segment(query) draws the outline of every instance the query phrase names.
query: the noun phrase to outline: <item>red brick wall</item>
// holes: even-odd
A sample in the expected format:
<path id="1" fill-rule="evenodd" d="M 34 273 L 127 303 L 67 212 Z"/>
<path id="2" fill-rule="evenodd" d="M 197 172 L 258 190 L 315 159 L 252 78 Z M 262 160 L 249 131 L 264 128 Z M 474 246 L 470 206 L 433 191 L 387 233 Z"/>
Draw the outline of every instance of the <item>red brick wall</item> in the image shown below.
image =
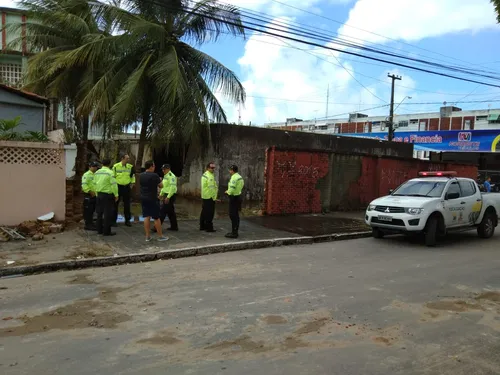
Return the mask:
<path id="1" fill-rule="evenodd" d="M 344 210 L 363 209 L 375 198 L 388 194 L 389 190 L 395 188 L 405 181 L 418 176 L 418 172 L 428 170 L 454 170 L 461 176 L 475 179 L 477 175 L 477 166 L 446 163 L 433 163 L 416 159 L 409 159 L 369 156 L 358 156 L 353 165 L 353 158 L 349 159 L 349 165 L 342 165 L 341 158 L 330 158 L 331 153 L 302 151 L 289 151 L 277 150 L 273 147 L 266 152 L 265 197 L 265 212 L 269 215 L 315 213 L 319 213 L 323 210 L 338 209 Z M 346 191 L 337 196 L 332 200 L 332 192 Z M 330 160 L 336 160 L 335 165 L 331 165 Z M 356 168 L 359 172 L 353 172 L 352 168 Z"/>
<path id="2" fill-rule="evenodd" d="M 274 148 L 267 151 L 266 182 L 266 213 L 273 214 L 310 213 L 321 212 L 320 192 L 316 187 L 318 180 L 324 177 L 328 172 L 329 162 L 328 153 L 308 152 L 298 152 L 276 151 Z"/>
<path id="3" fill-rule="evenodd" d="M 430 119 L 430 121 L 428 125 L 428 130 L 431 131 L 439 130 L 439 119 L 437 118 L 432 118 L 434 119 Z"/>

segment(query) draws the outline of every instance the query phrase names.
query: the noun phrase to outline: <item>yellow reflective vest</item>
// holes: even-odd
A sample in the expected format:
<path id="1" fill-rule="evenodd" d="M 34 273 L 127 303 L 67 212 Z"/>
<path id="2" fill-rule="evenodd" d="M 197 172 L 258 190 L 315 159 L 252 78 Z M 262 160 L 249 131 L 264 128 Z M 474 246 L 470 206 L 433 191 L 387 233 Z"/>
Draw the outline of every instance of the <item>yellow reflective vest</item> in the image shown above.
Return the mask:
<path id="1" fill-rule="evenodd" d="M 135 176 L 133 165 L 128 163 L 124 166 L 120 161 L 113 166 L 113 171 L 117 184 L 122 185 L 126 185 L 135 184 L 136 181 Z"/>
<path id="2" fill-rule="evenodd" d="M 112 194 L 116 197 L 118 197 L 118 187 L 114 175 L 113 171 L 107 167 L 103 167 L 97 171 L 94 175 L 94 181 L 97 194 L 98 193 L 103 193 Z"/>
<path id="3" fill-rule="evenodd" d="M 229 182 L 227 194 L 230 196 L 240 196 L 242 192 L 242 190 L 244 186 L 244 181 L 242 177 L 238 173 L 234 173 L 231 177 Z"/>
<path id="4" fill-rule="evenodd" d="M 94 179 L 94 174 L 95 173 L 90 170 L 88 170 L 82 177 L 82 183 L 81 181 L 82 191 L 85 193 L 96 192 L 95 184 Z"/>
<path id="5" fill-rule="evenodd" d="M 214 175 L 215 174 L 208 171 L 207 171 L 202 175 L 201 182 L 201 198 L 204 199 L 211 199 L 216 200 L 217 198 L 218 190 L 218 186 Z"/>
<path id="6" fill-rule="evenodd" d="M 163 187 L 161 190 L 160 195 L 163 197 L 171 198 L 173 195 L 177 193 L 177 178 L 170 170 L 170 172 L 166 174 L 163 178 Z"/>

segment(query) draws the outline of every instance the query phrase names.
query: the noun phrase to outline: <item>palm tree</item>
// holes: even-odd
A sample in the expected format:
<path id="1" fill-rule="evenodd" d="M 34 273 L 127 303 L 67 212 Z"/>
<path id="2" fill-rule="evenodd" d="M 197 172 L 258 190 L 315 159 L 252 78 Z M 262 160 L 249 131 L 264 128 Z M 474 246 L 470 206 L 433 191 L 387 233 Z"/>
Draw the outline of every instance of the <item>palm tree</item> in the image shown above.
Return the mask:
<path id="1" fill-rule="evenodd" d="M 497 22 L 500 23 L 500 0 L 491 0 L 491 3 L 494 5 L 496 14 L 497 14 Z"/>
<path id="2" fill-rule="evenodd" d="M 139 169 L 142 165 L 143 153 L 149 136 L 156 131 L 171 133 L 187 141 L 197 134 L 207 135 L 209 119 L 219 122 L 227 122 L 226 113 L 213 93 L 216 89 L 236 104 L 245 101 L 244 88 L 234 73 L 210 56 L 190 45 L 198 46 L 207 41 L 217 41 L 222 33 L 234 35 L 243 35 L 244 31 L 237 8 L 220 4 L 215 0 L 206 0 L 195 2 L 188 0 L 130 0 L 124 9 L 114 4 L 100 3 L 94 6 L 94 13 L 113 22 L 116 34 L 94 39 L 64 55 L 64 66 L 70 67 L 80 64 L 94 67 L 104 60 L 110 62 L 109 67 L 80 103 L 78 110 L 84 113 L 93 111 L 96 117 L 111 113 L 115 124 L 127 125 L 138 120 L 142 122 L 140 133 L 140 141 L 136 164 Z"/>
<path id="3" fill-rule="evenodd" d="M 79 105 L 100 76 L 103 66 L 103 61 L 98 64 L 76 63 L 70 66 L 64 64 L 65 57 L 75 49 L 87 43 L 91 40 L 102 38 L 109 34 L 110 26 L 96 15 L 88 1 L 84 0 L 23 0 L 18 3 L 26 12 L 28 20 L 25 25 L 27 34 L 13 40 L 12 45 L 21 45 L 25 37 L 29 50 L 36 52 L 29 60 L 26 74 L 23 78 L 25 89 L 53 98 L 61 100 L 68 98 L 70 103 L 78 108 L 75 114 L 75 124 L 78 135 L 76 173 L 77 178 L 82 175 L 87 161 L 87 148 L 90 110 L 84 111 Z M 24 23 L 17 22 L 7 25 L 7 29 L 19 35 Z"/>

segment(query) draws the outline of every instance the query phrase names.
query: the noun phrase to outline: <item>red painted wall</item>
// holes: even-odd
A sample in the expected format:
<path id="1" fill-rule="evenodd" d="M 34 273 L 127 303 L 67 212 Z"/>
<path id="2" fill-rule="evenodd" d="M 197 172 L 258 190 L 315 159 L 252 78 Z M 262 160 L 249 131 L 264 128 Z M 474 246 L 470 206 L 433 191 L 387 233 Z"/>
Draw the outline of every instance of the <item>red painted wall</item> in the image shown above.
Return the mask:
<path id="1" fill-rule="evenodd" d="M 316 187 L 318 180 L 327 175 L 329 166 L 328 153 L 310 152 L 297 152 L 277 151 L 273 148 L 267 151 L 265 195 L 266 199 L 266 213 L 273 214 L 310 213 L 321 212 L 320 192 Z"/>
<path id="2" fill-rule="evenodd" d="M 334 168 L 342 169 L 342 165 L 330 165 L 331 153 L 311 151 L 289 151 L 277 150 L 273 147 L 267 150 L 266 155 L 265 188 L 265 212 L 269 215 L 319 213 L 324 209 L 331 209 L 327 207 L 322 207 L 322 202 L 332 194 L 332 186 L 344 186 L 348 194 L 342 197 L 342 207 L 346 209 L 364 209 L 373 199 L 388 194 L 389 189 L 394 189 L 406 180 L 417 177 L 420 171 L 452 170 L 457 172 L 459 176 L 476 179 L 477 175 L 477 167 L 470 165 L 443 163 L 433 163 L 416 159 L 409 159 L 369 156 L 357 156 L 359 163 L 359 174 L 350 180 L 345 174 L 333 173 Z M 337 176 L 336 181 L 329 181 L 332 175 Z"/>

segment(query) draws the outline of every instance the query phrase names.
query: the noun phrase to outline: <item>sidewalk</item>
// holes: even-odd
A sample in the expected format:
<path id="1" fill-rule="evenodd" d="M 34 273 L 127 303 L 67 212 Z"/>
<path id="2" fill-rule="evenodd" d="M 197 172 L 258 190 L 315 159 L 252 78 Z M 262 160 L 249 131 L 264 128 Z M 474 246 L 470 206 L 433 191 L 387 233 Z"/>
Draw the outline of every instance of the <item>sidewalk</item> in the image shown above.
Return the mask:
<path id="1" fill-rule="evenodd" d="M 46 235 L 43 241 L 24 240 L 0 243 L 0 269 L 31 265 L 68 260 L 79 260 L 103 257 L 116 257 L 139 253 L 148 254 L 171 250 L 250 242 L 288 238 L 298 238 L 302 236 L 317 236 L 344 233 L 362 232 L 368 229 L 362 221 L 363 213 L 335 213 L 324 215 L 309 215 L 278 217 L 247 217 L 242 219 L 240 230 L 240 238 L 233 240 L 223 237 L 230 229 L 230 219 L 222 218 L 214 221 L 216 233 L 199 232 L 199 220 L 179 220 L 179 232 L 164 231 L 170 239 L 164 243 L 155 241 L 145 242 L 143 222 L 134 222 L 131 228 L 119 223 L 113 230 L 118 234 L 112 237 L 103 237 L 94 232 L 88 232 L 78 228 L 69 228 L 63 233 Z M 164 229 L 169 225 L 165 222 Z"/>

